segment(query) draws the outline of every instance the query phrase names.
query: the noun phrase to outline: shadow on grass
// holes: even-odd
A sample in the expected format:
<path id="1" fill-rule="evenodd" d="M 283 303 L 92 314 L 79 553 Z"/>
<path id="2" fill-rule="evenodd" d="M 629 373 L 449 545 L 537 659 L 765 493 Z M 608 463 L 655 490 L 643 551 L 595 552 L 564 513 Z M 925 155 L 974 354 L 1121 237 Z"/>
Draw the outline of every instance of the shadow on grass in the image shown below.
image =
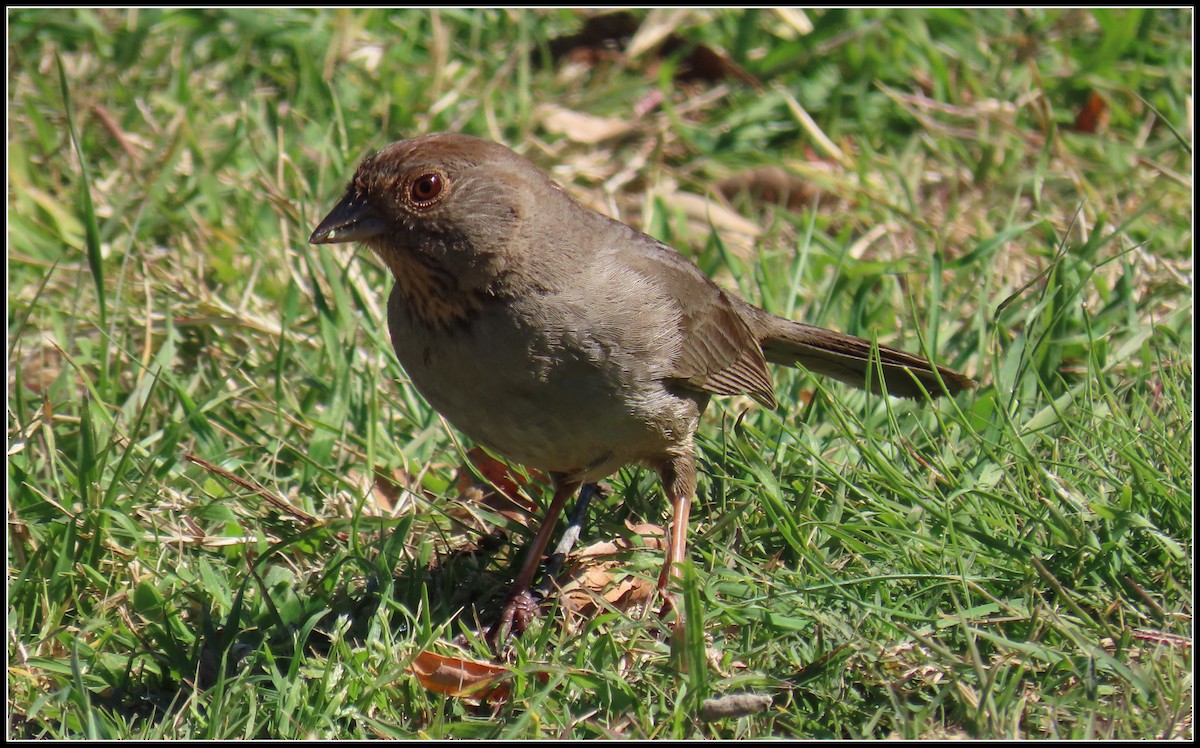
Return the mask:
<path id="1" fill-rule="evenodd" d="M 347 550 L 329 528 L 312 528 L 290 537 L 248 565 L 235 596 L 198 586 L 166 599 L 145 584 L 132 593 L 131 632 L 141 646 L 128 652 L 99 651 L 72 661 L 72 667 L 95 678 L 85 686 L 79 678 L 60 692 L 61 711 L 42 707 L 39 714 L 9 713 L 9 730 L 14 737 L 27 739 L 70 734 L 92 735 L 96 719 L 102 724 L 122 725 L 121 734 L 155 735 L 172 729 L 166 723 L 188 709 L 205 714 L 230 698 L 232 689 L 277 688 L 302 677 L 301 664 L 334 655 L 336 647 L 360 648 L 379 635 L 377 626 L 386 621 L 388 641 L 422 639 L 422 632 L 454 631 L 488 625 L 498 614 L 507 589 L 510 558 L 497 560 L 498 551 L 519 552 L 521 540 L 495 533 L 480 536 L 471 547 L 450 552 L 426 564 L 407 556 L 400 560 L 388 553 L 411 528 L 403 520 L 380 536 L 374 549 Z M 294 571 L 295 554 L 286 559 L 282 551 L 298 543 L 326 546 L 332 563 L 302 576 Z M 252 738 L 273 738 L 269 720 L 261 720 Z M 349 735 L 363 730 L 347 725 Z M 391 614 L 377 616 L 385 605 Z"/>

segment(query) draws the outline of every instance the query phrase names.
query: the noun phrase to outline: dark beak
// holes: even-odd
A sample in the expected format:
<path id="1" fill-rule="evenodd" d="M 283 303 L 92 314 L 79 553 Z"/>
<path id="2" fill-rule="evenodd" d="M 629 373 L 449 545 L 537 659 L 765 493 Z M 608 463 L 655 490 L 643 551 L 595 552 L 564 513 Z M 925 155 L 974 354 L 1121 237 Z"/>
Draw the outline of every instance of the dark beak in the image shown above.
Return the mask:
<path id="1" fill-rule="evenodd" d="M 330 212 L 311 234 L 309 244 L 340 243 L 366 240 L 383 233 L 386 227 L 386 222 L 374 212 L 364 198 L 359 197 L 351 190 Z"/>

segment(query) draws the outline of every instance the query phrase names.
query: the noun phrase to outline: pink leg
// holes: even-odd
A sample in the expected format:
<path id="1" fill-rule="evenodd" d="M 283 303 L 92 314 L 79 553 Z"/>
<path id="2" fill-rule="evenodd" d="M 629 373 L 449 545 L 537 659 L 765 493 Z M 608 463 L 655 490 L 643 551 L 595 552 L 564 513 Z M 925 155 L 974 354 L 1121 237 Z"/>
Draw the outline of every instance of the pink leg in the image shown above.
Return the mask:
<path id="1" fill-rule="evenodd" d="M 694 458 L 690 451 L 685 454 L 673 456 L 657 468 L 668 498 L 672 506 L 672 518 L 663 568 L 658 579 L 657 588 L 664 601 L 659 617 L 664 617 L 672 611 L 677 613 L 675 628 L 680 630 L 684 619 L 684 608 L 671 597 L 668 588 L 671 578 L 679 578 L 681 573 L 678 565 L 686 556 L 688 521 L 691 500 L 695 492 L 696 482 Z"/>
<path id="2" fill-rule="evenodd" d="M 553 477 L 554 492 L 552 500 L 536 536 L 529 547 L 520 569 L 513 583 L 500 617 L 487 634 L 487 640 L 498 650 L 503 646 L 511 629 L 519 634 L 526 628 L 536 613 L 537 607 L 531 593 L 531 588 L 542 558 L 556 527 L 557 520 L 566 502 L 579 488 L 580 483 L 556 473 Z"/>

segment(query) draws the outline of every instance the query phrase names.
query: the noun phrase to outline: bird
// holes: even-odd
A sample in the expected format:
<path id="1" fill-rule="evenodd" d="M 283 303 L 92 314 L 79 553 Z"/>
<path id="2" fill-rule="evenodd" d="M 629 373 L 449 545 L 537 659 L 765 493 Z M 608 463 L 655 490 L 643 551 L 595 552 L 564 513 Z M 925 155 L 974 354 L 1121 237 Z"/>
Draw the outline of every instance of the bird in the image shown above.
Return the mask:
<path id="1" fill-rule="evenodd" d="M 504 145 L 461 133 L 434 133 L 393 142 L 361 162 L 341 198 L 310 235 L 310 244 L 357 243 L 371 249 L 395 279 L 387 304 L 388 329 L 395 354 L 415 389 L 456 429 L 499 456 L 551 475 L 552 497 L 487 639 L 496 646 L 525 629 L 538 610 L 530 589 L 562 509 L 573 492 L 634 463 L 657 472 L 672 513 L 657 589 L 678 630 L 685 614 L 668 590 L 685 557 L 689 510 L 697 485 L 695 432 L 713 395 L 746 395 L 768 409 L 778 406 L 767 364 L 794 366 L 861 388 L 907 398 L 953 395 L 976 386 L 971 378 L 919 356 L 860 338 L 775 316 L 714 283 L 695 263 L 667 244 L 584 205 L 530 161 Z"/>

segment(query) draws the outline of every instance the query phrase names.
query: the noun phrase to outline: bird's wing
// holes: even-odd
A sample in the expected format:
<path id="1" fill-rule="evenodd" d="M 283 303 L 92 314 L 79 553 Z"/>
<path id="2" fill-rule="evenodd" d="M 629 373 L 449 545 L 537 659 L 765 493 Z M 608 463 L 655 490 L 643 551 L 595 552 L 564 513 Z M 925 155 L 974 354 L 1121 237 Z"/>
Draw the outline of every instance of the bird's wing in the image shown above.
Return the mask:
<path id="1" fill-rule="evenodd" d="M 632 243 L 637 249 L 623 253 L 622 260 L 651 277 L 660 278 L 664 288 L 678 306 L 684 342 L 673 365 L 672 378 L 696 390 L 719 395 L 747 394 L 766 407 L 774 408 L 776 404 L 772 382 L 760 344 L 728 295 L 714 283 L 692 262 L 666 245 L 642 234 L 644 241 Z"/>

